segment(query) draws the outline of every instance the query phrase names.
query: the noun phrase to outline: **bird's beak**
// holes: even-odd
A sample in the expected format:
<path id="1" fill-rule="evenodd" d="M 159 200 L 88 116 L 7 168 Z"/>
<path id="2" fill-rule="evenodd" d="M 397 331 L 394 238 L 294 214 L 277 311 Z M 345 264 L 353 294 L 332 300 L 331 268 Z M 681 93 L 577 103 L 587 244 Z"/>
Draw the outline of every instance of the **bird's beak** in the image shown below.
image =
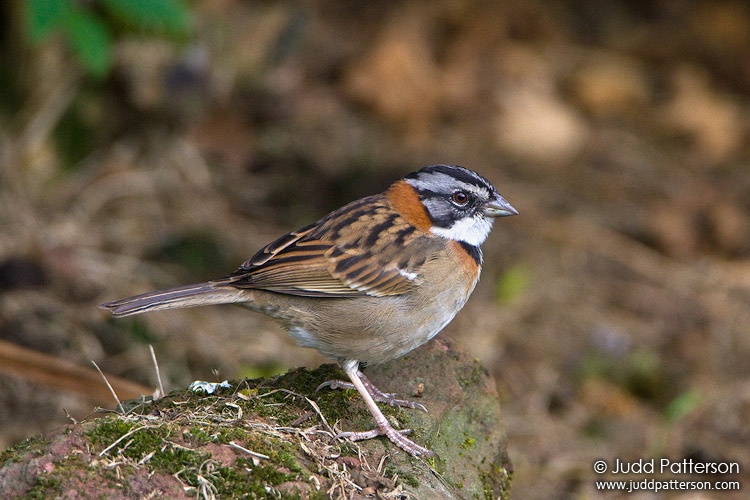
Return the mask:
<path id="1" fill-rule="evenodd" d="M 503 197 L 496 193 L 494 198 L 486 203 L 482 208 L 482 213 L 488 217 L 502 217 L 516 215 L 520 213 L 508 203 Z"/>

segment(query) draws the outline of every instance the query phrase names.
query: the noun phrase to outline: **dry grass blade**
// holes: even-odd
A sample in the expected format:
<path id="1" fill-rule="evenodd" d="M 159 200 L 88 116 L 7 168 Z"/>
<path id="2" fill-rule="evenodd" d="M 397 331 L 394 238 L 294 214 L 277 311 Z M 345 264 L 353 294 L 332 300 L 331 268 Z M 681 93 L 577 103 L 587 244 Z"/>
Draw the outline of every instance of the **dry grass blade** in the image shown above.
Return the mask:
<path id="1" fill-rule="evenodd" d="M 258 458 L 259 459 L 270 459 L 269 456 L 261 453 L 255 452 L 235 443 L 234 441 L 230 441 L 229 446 L 233 448 L 244 452 L 249 455 L 253 458 L 253 464 L 257 466 L 259 462 Z"/>
<path id="2" fill-rule="evenodd" d="M 125 413 L 124 407 L 123 407 L 121 402 L 112 386 L 107 379 L 107 378 L 96 363 L 96 362 L 92 360 L 92 363 L 103 379 L 117 403 L 119 409 L 121 413 Z"/>
<path id="3" fill-rule="evenodd" d="M 156 395 L 154 399 L 158 399 L 164 396 L 165 393 L 160 373 L 159 365 L 158 364 L 153 346 L 154 345 L 149 345 L 150 352 L 153 363 L 155 370 L 159 387 L 159 391 L 158 398 Z"/>

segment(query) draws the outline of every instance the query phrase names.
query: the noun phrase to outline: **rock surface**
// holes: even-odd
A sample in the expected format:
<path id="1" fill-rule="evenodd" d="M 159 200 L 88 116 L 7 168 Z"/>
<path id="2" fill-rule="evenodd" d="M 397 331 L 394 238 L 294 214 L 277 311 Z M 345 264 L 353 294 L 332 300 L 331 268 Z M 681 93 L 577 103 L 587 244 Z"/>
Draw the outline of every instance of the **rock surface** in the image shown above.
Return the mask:
<path id="1" fill-rule="evenodd" d="M 353 443 L 331 438 L 340 431 L 370 429 L 373 421 L 356 391 L 314 390 L 321 381 L 344 376 L 338 368 L 327 364 L 315 370 L 296 369 L 276 378 L 239 381 L 211 396 L 178 390 L 157 401 L 132 401 L 126 404 L 127 414 L 112 413 L 68 426 L 48 436 L 32 438 L 0 454 L 0 498 L 23 496 L 105 498 L 164 497 L 172 498 L 219 497 L 342 498 L 508 498 L 512 472 L 495 384 L 485 368 L 462 352 L 450 339 L 442 337 L 401 359 L 365 370 L 369 377 L 380 388 L 423 403 L 430 412 L 382 406 L 391 422 L 414 430 L 413 439 L 437 452 L 437 459 L 414 459 L 382 438 Z"/>

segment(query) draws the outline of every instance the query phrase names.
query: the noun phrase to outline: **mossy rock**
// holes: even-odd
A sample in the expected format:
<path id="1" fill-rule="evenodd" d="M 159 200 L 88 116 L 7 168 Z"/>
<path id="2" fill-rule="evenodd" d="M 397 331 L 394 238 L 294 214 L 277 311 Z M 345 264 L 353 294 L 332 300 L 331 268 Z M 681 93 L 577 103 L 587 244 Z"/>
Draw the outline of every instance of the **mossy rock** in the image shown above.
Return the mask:
<path id="1" fill-rule="evenodd" d="M 46 437 L 34 437 L 0 454 L 0 498 L 45 498 L 77 495 L 87 498 L 133 498 L 152 497 L 175 498 L 376 498 L 508 498 L 513 467 L 506 452 L 506 442 L 495 385 L 488 372 L 443 336 L 400 360 L 366 369 L 369 378 L 381 388 L 421 402 L 430 412 L 381 406 L 393 424 L 414 429 L 413 440 L 437 452 L 438 458 L 414 459 L 383 438 L 354 443 L 332 438 L 341 430 L 368 430 L 374 423 L 356 391 L 314 390 L 322 381 L 345 376 L 337 367 L 327 364 L 315 370 L 296 369 L 276 378 L 237 381 L 211 395 L 178 390 L 159 400 L 131 401 L 125 404 L 126 413 L 112 412 L 84 422 L 69 425 Z"/>

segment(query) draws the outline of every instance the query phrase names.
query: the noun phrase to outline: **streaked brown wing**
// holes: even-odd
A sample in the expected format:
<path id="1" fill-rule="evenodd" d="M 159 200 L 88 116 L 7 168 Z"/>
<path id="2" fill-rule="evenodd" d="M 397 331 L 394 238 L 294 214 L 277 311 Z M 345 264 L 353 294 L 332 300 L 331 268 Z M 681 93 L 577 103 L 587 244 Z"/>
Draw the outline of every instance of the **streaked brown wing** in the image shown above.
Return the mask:
<path id="1" fill-rule="evenodd" d="M 224 284 L 240 288 L 262 289 L 287 294 L 315 297 L 327 296 L 348 297 L 362 295 L 362 293 L 348 286 L 332 276 L 329 270 L 330 263 L 326 254 L 333 246 L 316 240 L 294 242 L 287 245 L 272 256 L 264 256 L 263 263 L 249 268 L 241 268 L 227 278 Z"/>
<path id="2" fill-rule="evenodd" d="M 419 230 L 388 210 L 378 198 L 372 197 L 351 204 L 329 215 L 317 223 L 287 234 L 264 247 L 227 278 L 212 283 L 216 285 L 268 290 L 280 293 L 314 297 L 342 297 L 399 295 L 419 284 L 419 269 L 439 247 L 437 239 Z"/>

